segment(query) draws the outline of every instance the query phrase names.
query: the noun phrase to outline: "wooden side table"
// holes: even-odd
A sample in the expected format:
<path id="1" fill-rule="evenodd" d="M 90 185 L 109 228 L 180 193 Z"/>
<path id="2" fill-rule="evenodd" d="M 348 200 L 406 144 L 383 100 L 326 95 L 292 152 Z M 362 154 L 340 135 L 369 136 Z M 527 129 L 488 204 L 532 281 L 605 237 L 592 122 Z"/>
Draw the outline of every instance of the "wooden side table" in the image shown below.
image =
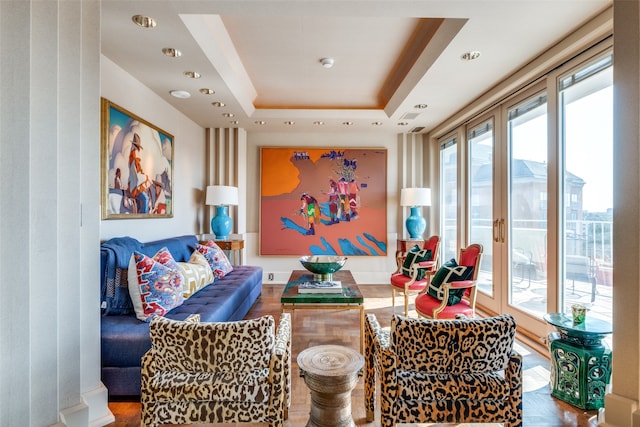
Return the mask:
<path id="1" fill-rule="evenodd" d="M 400 256 L 399 255 L 407 253 L 410 249 L 417 245 L 422 249 L 426 241 L 422 239 L 398 239 L 397 244 L 396 257 Z"/>
<path id="2" fill-rule="evenodd" d="M 243 258 L 244 240 L 237 239 L 233 240 L 215 240 L 215 242 L 222 250 L 227 251 L 232 255 L 230 260 L 232 264 L 237 265 L 243 265 Z"/>
<path id="3" fill-rule="evenodd" d="M 351 409 L 351 392 L 358 382 L 361 371 L 364 364 L 364 357 L 357 351 L 339 345 L 320 345 L 303 350 L 298 356 L 297 360 L 301 375 L 310 391 L 311 397 L 310 417 L 306 427 L 355 427 Z"/>
<path id="4" fill-rule="evenodd" d="M 412 248 L 417 244 L 420 248 L 420 249 L 424 248 L 425 240 L 421 239 L 397 239 L 397 248 L 395 256 L 396 262 L 398 265 L 398 270 L 402 261 L 398 259 L 403 256 Z"/>

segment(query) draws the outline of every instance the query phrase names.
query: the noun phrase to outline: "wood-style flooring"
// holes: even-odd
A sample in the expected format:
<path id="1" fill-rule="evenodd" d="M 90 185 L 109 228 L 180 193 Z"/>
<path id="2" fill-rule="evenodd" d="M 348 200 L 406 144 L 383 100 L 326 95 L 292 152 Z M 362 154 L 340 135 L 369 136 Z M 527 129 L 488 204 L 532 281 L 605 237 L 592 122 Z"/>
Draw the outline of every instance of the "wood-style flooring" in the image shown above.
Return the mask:
<path id="1" fill-rule="evenodd" d="M 357 310 L 296 310 L 292 318 L 292 403 L 285 427 L 305 427 L 309 415 L 310 395 L 303 379 L 298 376 L 299 372 L 296 361 L 298 355 L 303 349 L 320 344 L 337 344 L 359 350 L 359 316 Z M 549 361 L 546 357 L 519 342 L 516 349 L 524 356 L 524 374 L 523 423 L 525 427 L 597 427 L 596 415 L 598 411 L 584 411 L 552 397 L 549 388 Z M 388 326 L 393 312 L 389 287 L 385 285 L 359 285 L 365 298 L 365 311 L 376 315 L 382 326 Z M 262 295 L 246 317 L 251 318 L 269 314 L 279 319 L 281 309 L 279 299 L 284 286 L 265 284 Z M 140 401 L 113 401 L 109 402 L 109 407 L 115 417 L 115 421 L 107 427 L 140 427 Z M 352 393 L 352 413 L 356 426 L 380 427 L 379 414 L 374 422 L 369 424 L 365 421 L 363 380 L 361 379 Z M 396 313 L 402 313 L 402 297 L 396 300 Z M 217 426 L 219 424 L 195 424 L 196 427 Z M 264 424 L 238 424 L 238 426 L 261 426 Z"/>

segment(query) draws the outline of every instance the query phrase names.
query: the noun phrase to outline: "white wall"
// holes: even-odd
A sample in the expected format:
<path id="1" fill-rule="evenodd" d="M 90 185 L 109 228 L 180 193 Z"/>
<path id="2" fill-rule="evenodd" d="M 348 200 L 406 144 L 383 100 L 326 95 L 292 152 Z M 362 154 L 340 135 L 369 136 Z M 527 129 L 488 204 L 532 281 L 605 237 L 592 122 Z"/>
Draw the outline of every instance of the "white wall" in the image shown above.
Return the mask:
<path id="1" fill-rule="evenodd" d="M 175 139 L 174 188 L 174 219 L 158 219 L 103 220 L 100 224 L 100 239 L 105 240 L 112 237 L 128 235 L 144 242 L 182 234 L 209 233 L 208 215 L 203 204 L 203 189 L 209 184 L 217 183 L 220 177 L 238 174 L 238 182 L 246 182 L 247 206 L 237 212 L 246 211 L 246 218 L 237 218 L 238 225 L 246 224 L 246 232 L 240 229 L 245 239 L 245 263 L 264 267 L 266 283 L 270 272 L 275 274 L 275 282 L 285 282 L 292 269 L 301 268 L 296 257 L 260 257 L 258 253 L 259 229 L 259 146 L 288 146 L 381 147 L 387 149 L 387 186 L 388 204 L 387 217 L 387 257 L 350 257 L 349 268 L 359 283 L 386 283 L 390 274 L 395 268 L 395 244 L 398 232 L 403 233 L 402 225 L 406 214 L 399 206 L 399 188 L 408 185 L 420 185 L 422 178 L 422 135 L 402 135 L 376 132 L 364 133 L 343 132 L 337 133 L 318 132 L 314 133 L 276 133 L 270 132 L 248 133 L 246 137 L 246 156 L 238 156 L 244 153 L 244 136 L 234 142 L 243 146 L 209 149 L 210 155 L 228 157 L 206 160 L 206 130 L 191 121 L 106 57 L 101 56 L 101 96 L 113 102 L 173 135 Z M 232 141 L 220 142 L 224 147 Z M 217 130 L 211 134 L 226 134 Z"/>
<path id="2" fill-rule="evenodd" d="M 203 220 L 205 177 L 205 129 L 199 126 L 174 108 L 102 54 L 101 59 L 101 96 L 160 128 L 174 137 L 173 184 L 173 218 L 139 219 L 114 219 L 100 221 L 100 236 L 101 240 L 119 236 L 131 236 L 143 242 L 179 235 L 208 232 L 208 226 L 203 230 Z"/>
<path id="3" fill-rule="evenodd" d="M 356 133 L 352 132 L 330 133 L 290 133 L 263 132 L 261 133 L 249 133 L 247 139 L 247 204 L 256 208 L 247 210 L 246 254 L 245 259 L 248 264 L 258 264 L 263 266 L 265 273 L 264 282 L 269 284 L 268 273 L 274 273 L 274 283 L 286 282 L 292 270 L 302 268 L 296 257 L 259 257 L 259 215 L 260 173 L 260 148 L 265 146 L 332 147 L 348 147 L 385 148 L 387 153 L 387 257 L 349 256 L 348 265 L 358 283 L 387 283 L 391 272 L 395 269 L 395 254 L 397 233 L 402 234 L 399 203 L 399 190 L 406 181 L 405 176 L 406 171 L 404 166 L 409 163 L 416 164 L 415 159 L 406 160 L 404 152 L 413 155 L 422 144 L 421 136 L 410 136 L 391 133 Z M 421 166 L 411 171 L 421 176 L 423 172 Z"/>
<path id="4" fill-rule="evenodd" d="M 640 1 L 616 0 L 614 6 L 614 162 L 614 209 L 613 234 L 614 266 L 613 309 L 612 390 L 605 398 L 605 425 L 613 427 L 640 427 L 640 338 L 638 328 L 640 324 L 640 292 L 638 259 L 640 252 L 640 200 L 638 189 L 640 182 L 639 164 L 640 160 L 640 82 L 638 78 L 640 71 Z"/>

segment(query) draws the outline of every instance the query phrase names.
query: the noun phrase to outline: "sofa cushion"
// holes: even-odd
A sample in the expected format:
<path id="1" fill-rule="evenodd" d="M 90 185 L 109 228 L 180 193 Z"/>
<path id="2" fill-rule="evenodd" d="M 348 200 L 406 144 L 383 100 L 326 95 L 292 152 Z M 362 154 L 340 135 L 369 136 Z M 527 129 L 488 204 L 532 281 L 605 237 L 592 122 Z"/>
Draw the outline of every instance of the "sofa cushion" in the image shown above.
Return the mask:
<path id="1" fill-rule="evenodd" d="M 142 321 L 148 321 L 155 316 L 164 316 L 167 312 L 183 303 L 183 286 L 184 278 L 178 265 L 167 248 L 163 246 L 152 258 L 146 255 L 136 251 L 132 254 L 129 269 L 129 291 L 137 318 Z"/>
<path id="2" fill-rule="evenodd" d="M 501 401 L 509 399 L 511 395 L 509 383 L 500 373 L 480 373 L 454 374 L 447 375 L 426 373 L 413 371 L 398 371 L 398 395 L 402 396 L 403 400 L 434 401 L 442 401 L 459 399 L 461 395 L 470 400 L 485 400 L 489 399 Z"/>
<path id="3" fill-rule="evenodd" d="M 195 250 L 188 262 L 178 262 L 177 264 L 184 278 L 183 285 L 183 294 L 184 298 L 188 298 L 199 290 L 214 282 L 214 277 L 210 266 L 204 256 Z"/>
<path id="4" fill-rule="evenodd" d="M 134 311 L 128 287 L 128 269 L 132 253 L 136 250 L 151 257 L 163 247 L 167 247 L 176 261 L 187 261 L 191 255 L 198 241 L 195 235 L 183 235 L 146 243 L 142 243 L 132 237 L 118 237 L 107 240 L 101 244 L 101 307 L 103 315 L 132 315 Z"/>
<path id="5" fill-rule="evenodd" d="M 213 322 L 242 320 L 261 293 L 263 268 L 256 266 L 244 266 L 235 266 L 234 271 L 218 281 L 212 286 L 208 286 L 198 291 L 179 306 L 167 313 L 164 317 L 179 320 L 185 320 L 191 314 L 199 313 L 201 322 Z M 139 373 L 142 355 L 151 347 L 148 322 L 141 322 L 133 315 L 127 316 L 103 316 L 101 322 L 101 357 L 103 367 L 116 367 L 121 368 L 136 367 L 137 381 L 137 386 L 132 385 L 132 389 L 138 391 L 134 393 L 118 393 L 122 394 L 139 394 L 140 390 L 139 381 Z M 112 391 L 112 383 L 104 384 Z"/>
<path id="6" fill-rule="evenodd" d="M 244 372 L 227 371 L 223 372 L 168 372 L 161 369 L 156 371 L 149 386 L 154 389 L 154 398 L 158 401 L 189 401 L 198 400 L 202 401 L 217 400 L 225 402 L 247 402 L 268 403 L 271 396 L 272 385 L 269 379 L 269 369 L 267 368 Z"/>
<path id="7" fill-rule="evenodd" d="M 224 252 L 215 242 L 211 240 L 204 245 L 200 244 L 196 244 L 196 250 L 205 256 L 210 265 L 214 275 L 217 278 L 221 278 L 232 271 L 233 271 L 233 267 Z"/>
<path id="8" fill-rule="evenodd" d="M 156 317 L 150 323 L 149 331 L 153 348 L 153 358 L 156 368 L 161 371 L 212 373 L 227 372 L 240 374 L 269 368 L 272 350 L 275 340 L 275 322 L 272 316 L 266 316 L 234 322 L 211 322 L 189 323 L 166 318 Z M 262 337 L 257 342 L 255 337 Z"/>

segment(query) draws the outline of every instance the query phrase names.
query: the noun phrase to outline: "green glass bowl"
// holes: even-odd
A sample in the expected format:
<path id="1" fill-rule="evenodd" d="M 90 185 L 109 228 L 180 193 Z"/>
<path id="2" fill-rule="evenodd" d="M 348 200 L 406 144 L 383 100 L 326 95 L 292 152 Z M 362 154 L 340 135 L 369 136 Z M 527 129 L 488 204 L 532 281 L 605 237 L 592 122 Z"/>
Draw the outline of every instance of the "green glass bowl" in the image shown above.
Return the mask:
<path id="1" fill-rule="evenodd" d="M 328 275 L 340 270 L 344 265 L 348 257 L 340 256 L 312 255 L 308 256 L 303 256 L 299 259 L 304 268 L 312 273 L 322 275 Z"/>

